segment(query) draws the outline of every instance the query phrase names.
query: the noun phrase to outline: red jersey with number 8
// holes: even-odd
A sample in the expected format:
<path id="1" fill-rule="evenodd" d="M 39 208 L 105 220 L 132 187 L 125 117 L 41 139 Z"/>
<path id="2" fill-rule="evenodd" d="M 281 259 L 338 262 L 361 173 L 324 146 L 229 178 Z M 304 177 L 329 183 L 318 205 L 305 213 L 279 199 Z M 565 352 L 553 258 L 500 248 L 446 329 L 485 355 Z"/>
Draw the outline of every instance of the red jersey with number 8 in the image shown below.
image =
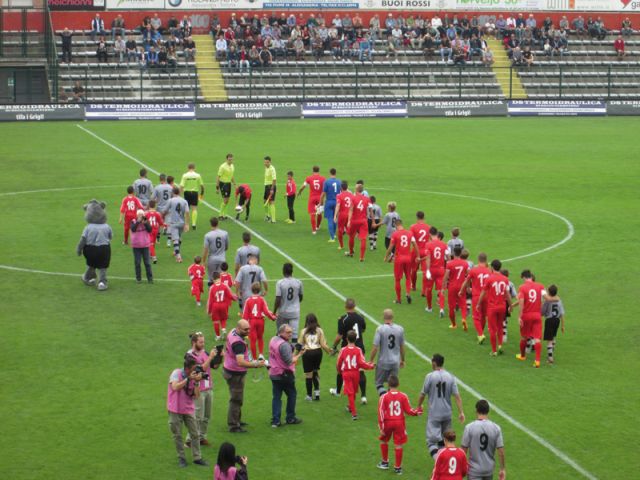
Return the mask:
<path id="1" fill-rule="evenodd" d="M 412 245 L 414 237 L 411 231 L 403 229 L 404 230 L 396 230 L 392 235 L 390 245 L 395 247 L 395 261 L 399 263 L 405 261 L 410 261 Z"/>

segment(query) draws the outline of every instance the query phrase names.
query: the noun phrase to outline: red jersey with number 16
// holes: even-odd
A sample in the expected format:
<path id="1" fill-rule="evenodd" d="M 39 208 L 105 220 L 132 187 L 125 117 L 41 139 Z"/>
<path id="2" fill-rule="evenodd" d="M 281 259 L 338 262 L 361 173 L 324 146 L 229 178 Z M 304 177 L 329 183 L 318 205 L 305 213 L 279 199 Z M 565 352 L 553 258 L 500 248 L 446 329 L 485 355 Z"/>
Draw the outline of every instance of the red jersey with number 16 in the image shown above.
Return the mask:
<path id="1" fill-rule="evenodd" d="M 525 281 L 525 283 L 519 287 L 518 298 L 523 299 L 524 302 L 521 314 L 541 314 L 541 304 L 542 293 L 545 287 L 541 284 L 533 281 Z"/>
<path id="2" fill-rule="evenodd" d="M 453 447 L 453 448 L 442 448 L 437 455 L 431 480 L 462 480 L 468 474 L 468 464 L 466 456 L 463 450 L 460 448 Z"/>
<path id="3" fill-rule="evenodd" d="M 509 281 L 507 277 L 499 273 L 493 273 L 488 278 L 484 287 L 487 299 L 487 305 L 489 309 L 503 310 L 506 306 L 507 296 L 509 289 Z"/>
<path id="4" fill-rule="evenodd" d="M 411 261 L 412 242 L 414 237 L 411 231 L 404 229 L 400 230 L 396 230 L 391 237 L 390 246 L 395 246 L 395 261 L 399 263 L 409 261 Z"/>
<path id="5" fill-rule="evenodd" d="M 320 198 L 323 190 L 323 186 L 325 181 L 324 177 L 317 173 L 314 173 L 306 178 L 305 181 L 306 184 L 309 185 L 310 191 L 310 198 Z"/>
<path id="6" fill-rule="evenodd" d="M 135 218 L 137 210 L 144 209 L 143 205 L 138 198 L 132 195 L 131 196 L 127 195 L 122 201 L 120 209 L 120 213 L 124 214 L 127 218 Z"/>
<path id="7" fill-rule="evenodd" d="M 353 201 L 351 223 L 354 224 L 366 223 L 367 219 L 367 211 L 370 204 L 370 199 L 362 194 L 354 194 Z"/>

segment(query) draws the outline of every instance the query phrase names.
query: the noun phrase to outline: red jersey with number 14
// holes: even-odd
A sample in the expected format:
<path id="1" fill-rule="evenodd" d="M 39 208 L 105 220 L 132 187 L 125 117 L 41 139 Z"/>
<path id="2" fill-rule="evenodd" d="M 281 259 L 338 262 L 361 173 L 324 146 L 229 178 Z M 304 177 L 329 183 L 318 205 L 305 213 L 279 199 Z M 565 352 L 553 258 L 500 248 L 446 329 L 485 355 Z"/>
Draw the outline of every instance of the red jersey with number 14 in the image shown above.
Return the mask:
<path id="1" fill-rule="evenodd" d="M 484 289 L 486 293 L 487 301 L 487 305 L 489 309 L 503 310 L 506 304 L 508 291 L 509 291 L 509 281 L 507 277 L 499 273 L 492 273 L 487 280 Z"/>
<path id="2" fill-rule="evenodd" d="M 122 201 L 120 209 L 120 213 L 124 214 L 127 218 L 135 218 L 137 210 L 144 209 L 143 205 L 138 198 L 132 195 L 131 196 L 127 195 Z"/>
<path id="3" fill-rule="evenodd" d="M 325 181 L 324 177 L 317 173 L 314 173 L 306 178 L 305 181 L 306 184 L 309 185 L 310 191 L 310 198 L 320 198 L 323 190 L 323 186 Z"/>
<path id="4" fill-rule="evenodd" d="M 370 199 L 362 194 L 355 194 L 353 199 L 351 223 L 354 224 L 366 223 L 367 219 L 367 211 L 370 204 Z"/>
<path id="5" fill-rule="evenodd" d="M 542 293 L 545 287 L 541 284 L 533 281 L 525 281 L 525 283 L 519 287 L 518 298 L 523 299 L 524 302 L 521 314 L 541 314 L 541 304 Z"/>
<path id="6" fill-rule="evenodd" d="M 414 236 L 411 231 L 405 229 L 397 230 L 391 235 L 390 246 L 395 247 L 395 261 L 399 263 L 402 262 L 411 261 L 411 257 L 412 241 L 414 240 Z"/>
<path id="7" fill-rule="evenodd" d="M 437 455 L 431 480 L 462 480 L 468 474 L 468 465 L 466 455 L 462 449 L 453 447 L 453 448 L 442 448 Z"/>

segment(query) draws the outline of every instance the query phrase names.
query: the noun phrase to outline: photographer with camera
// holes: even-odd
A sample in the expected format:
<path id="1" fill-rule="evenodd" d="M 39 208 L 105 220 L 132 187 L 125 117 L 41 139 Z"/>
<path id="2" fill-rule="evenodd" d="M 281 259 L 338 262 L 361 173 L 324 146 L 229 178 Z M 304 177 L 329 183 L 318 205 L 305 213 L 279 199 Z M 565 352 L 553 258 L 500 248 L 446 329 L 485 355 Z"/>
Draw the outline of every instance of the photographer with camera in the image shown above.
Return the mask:
<path id="1" fill-rule="evenodd" d="M 218 454 L 217 462 L 214 471 L 214 480 L 248 480 L 247 464 L 248 460 L 246 456 L 237 456 L 234 444 L 226 442 L 221 444 Z M 239 465 L 239 468 L 234 465 Z"/>
<path id="2" fill-rule="evenodd" d="M 194 413 L 195 409 L 194 400 L 197 400 L 200 394 L 200 383 L 202 375 L 196 371 L 197 362 L 193 356 L 187 356 L 184 361 L 183 368 L 174 370 L 171 374 L 169 380 L 167 398 L 167 407 L 169 418 L 169 426 L 174 438 L 177 453 L 180 467 L 187 467 L 182 434 L 182 423 L 186 426 L 192 438 L 198 438 L 198 428 Z M 207 462 L 201 458 L 200 445 L 199 441 L 192 441 L 191 447 L 194 463 L 201 466 L 209 466 Z"/>
<path id="3" fill-rule="evenodd" d="M 223 356 L 222 350 L 223 346 L 217 346 L 208 354 L 205 348 L 205 339 L 202 332 L 193 332 L 190 334 L 191 346 L 192 348 L 185 354 L 185 358 L 189 356 L 193 357 L 196 361 L 196 373 L 200 373 L 202 377 L 199 396 L 195 402 L 195 416 L 198 427 L 200 445 L 210 445 L 206 437 L 212 409 L 212 389 L 211 368 L 216 369 L 220 366 Z M 186 446 L 191 446 L 192 437 L 188 434 L 186 442 Z"/>
<path id="4" fill-rule="evenodd" d="M 289 324 L 282 324 L 278 330 L 278 336 L 273 337 L 269 344 L 269 375 L 273 385 L 272 414 L 271 427 L 276 428 L 281 425 L 282 395 L 283 391 L 287 395 L 286 416 L 286 425 L 293 425 L 302 423 L 302 420 L 296 417 L 295 410 L 297 393 L 295 383 L 295 367 L 298 360 L 304 353 L 305 351 L 300 344 L 296 344 L 295 348 L 290 342 L 293 335 L 293 330 Z"/>
<path id="5" fill-rule="evenodd" d="M 146 216 L 144 210 L 140 209 L 136 213 L 136 219 L 130 223 L 131 239 L 131 243 L 133 251 L 136 279 L 137 283 L 141 283 L 141 260 L 144 261 L 146 276 L 149 283 L 153 283 L 153 278 L 150 259 L 149 248 L 152 240 L 150 235 L 152 230 L 152 226 Z"/>

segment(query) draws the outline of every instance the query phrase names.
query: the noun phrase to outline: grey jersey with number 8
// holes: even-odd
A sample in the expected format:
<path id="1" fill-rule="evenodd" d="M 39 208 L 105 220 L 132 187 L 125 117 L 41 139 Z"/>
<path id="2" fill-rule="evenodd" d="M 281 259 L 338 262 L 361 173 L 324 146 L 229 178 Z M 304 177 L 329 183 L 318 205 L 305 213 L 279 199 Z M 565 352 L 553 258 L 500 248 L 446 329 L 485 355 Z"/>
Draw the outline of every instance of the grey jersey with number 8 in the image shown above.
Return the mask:
<path id="1" fill-rule="evenodd" d="M 504 447 L 503 436 L 500 428 L 497 424 L 487 419 L 482 420 L 476 420 L 467 425 L 464 430 L 461 446 L 469 450 L 469 474 L 476 476 L 492 476 L 495 468 L 495 449 Z"/>
<path id="2" fill-rule="evenodd" d="M 379 349 L 378 360 L 378 364 L 382 366 L 399 366 L 401 359 L 401 353 L 400 349 L 404 342 L 404 329 L 400 325 L 394 324 L 383 324 L 377 328 L 374 338 L 373 343 Z"/>
<path id="3" fill-rule="evenodd" d="M 452 409 L 451 396 L 458 394 L 457 384 L 454 376 L 445 370 L 435 370 L 426 376 L 424 385 L 422 391 L 423 394 L 428 396 L 428 418 L 434 420 L 444 420 L 451 419 Z"/>
<path id="4" fill-rule="evenodd" d="M 287 317 L 294 317 L 299 318 L 300 314 L 300 302 L 299 297 L 303 292 L 303 286 L 301 281 L 292 277 L 286 277 L 279 280 L 276 285 L 276 297 L 280 297 L 280 304 L 278 309 L 278 313 Z"/>
<path id="5" fill-rule="evenodd" d="M 243 299 L 247 299 L 252 295 L 251 286 L 254 282 L 264 282 L 267 278 L 261 266 L 248 264 L 240 268 L 236 280 L 239 285 L 240 294 Z"/>

